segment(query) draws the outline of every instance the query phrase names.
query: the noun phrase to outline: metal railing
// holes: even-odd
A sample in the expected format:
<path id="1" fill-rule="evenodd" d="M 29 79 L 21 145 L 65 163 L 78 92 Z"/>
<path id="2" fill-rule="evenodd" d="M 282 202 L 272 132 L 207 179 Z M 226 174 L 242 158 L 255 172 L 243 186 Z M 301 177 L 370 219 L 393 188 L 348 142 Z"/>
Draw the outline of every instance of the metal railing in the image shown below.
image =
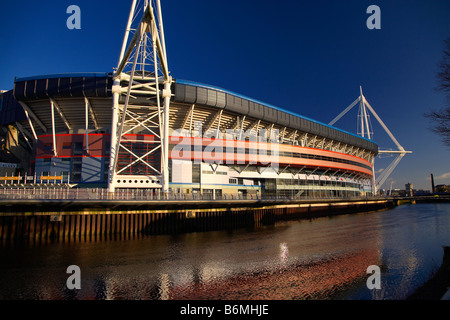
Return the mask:
<path id="1" fill-rule="evenodd" d="M 147 190 L 131 189 L 119 189 L 110 194 L 106 188 L 70 188 L 59 185 L 56 187 L 49 187 L 45 188 L 39 187 L 30 187 L 0 188 L 0 200 L 89 200 L 106 201 L 110 200 L 119 201 L 188 201 L 211 200 L 224 200 L 228 201 L 239 200 L 271 200 L 275 201 L 292 200 L 325 200 L 340 199 L 344 200 L 367 199 L 379 199 L 379 197 L 365 196 L 355 196 L 343 193 L 337 196 L 324 195 L 318 192 L 312 195 L 288 196 L 274 196 L 266 195 L 262 197 L 257 194 L 225 194 L 221 195 L 192 193 L 188 194 L 184 193 L 175 193 L 163 194 Z"/>

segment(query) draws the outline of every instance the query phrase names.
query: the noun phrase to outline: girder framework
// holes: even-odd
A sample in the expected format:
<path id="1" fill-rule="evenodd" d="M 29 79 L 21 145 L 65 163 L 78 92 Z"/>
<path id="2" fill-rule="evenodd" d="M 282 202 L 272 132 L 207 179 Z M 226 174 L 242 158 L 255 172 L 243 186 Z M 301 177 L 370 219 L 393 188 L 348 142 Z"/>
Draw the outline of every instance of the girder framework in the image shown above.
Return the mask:
<path id="1" fill-rule="evenodd" d="M 169 181 L 168 164 L 168 123 L 171 93 L 170 87 L 172 80 L 169 74 L 167 62 L 160 2 L 156 0 L 154 5 L 146 0 L 139 4 L 134 0 L 132 5 L 117 69 L 113 76 L 113 110 L 111 136 L 111 158 L 108 179 L 108 188 L 111 193 L 120 185 L 121 188 L 161 188 L 163 192 L 168 192 Z M 143 15 L 139 20 L 138 15 Z"/>
<path id="2" fill-rule="evenodd" d="M 359 148 L 330 138 L 323 137 L 273 123 L 249 117 L 245 117 L 219 109 L 214 109 L 195 104 L 188 104 L 176 102 L 172 102 L 169 123 L 169 128 L 170 135 L 180 135 L 180 131 L 185 133 L 181 135 L 193 136 L 196 129 L 196 124 L 201 123 L 204 136 L 212 137 L 222 137 L 228 139 L 244 139 L 248 136 L 258 136 L 265 131 L 266 137 L 272 132 L 272 140 L 277 141 L 277 143 L 288 144 L 321 149 L 352 155 L 366 160 L 371 162 L 375 155 L 374 153 L 363 148 Z M 231 132 L 234 134 L 226 136 L 226 134 Z"/>
<path id="3" fill-rule="evenodd" d="M 407 154 L 412 153 L 412 151 L 406 151 L 400 144 L 364 96 L 360 86 L 360 96 L 350 105 L 345 109 L 335 118 L 328 125 L 333 125 L 354 107 L 359 103 L 358 124 L 358 134 L 369 139 L 372 139 L 373 132 L 370 120 L 370 113 L 372 114 L 396 146 L 398 150 L 379 150 L 379 154 L 391 154 L 396 156 L 394 160 L 386 167 L 378 177 L 375 177 L 374 158 L 371 160 L 373 169 L 373 175 L 372 188 L 373 194 L 376 194 L 396 167 L 402 158 Z"/>

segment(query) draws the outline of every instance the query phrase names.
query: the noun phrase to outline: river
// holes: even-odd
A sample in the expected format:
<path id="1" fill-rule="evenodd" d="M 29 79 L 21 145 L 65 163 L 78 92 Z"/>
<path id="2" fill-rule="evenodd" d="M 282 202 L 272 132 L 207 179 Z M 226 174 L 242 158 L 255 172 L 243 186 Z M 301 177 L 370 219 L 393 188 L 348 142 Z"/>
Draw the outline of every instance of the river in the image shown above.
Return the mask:
<path id="1" fill-rule="evenodd" d="M 207 299 L 260 300 L 323 299 L 342 300 L 404 300 L 427 280 L 441 266 L 444 246 L 450 246 L 450 203 L 403 205 L 390 210 L 285 222 L 259 228 L 182 234 L 178 235 L 143 236 L 127 239 L 49 243 L 3 243 L 0 249 L 0 300 L 54 300 L 69 299 L 160 300 Z M 81 289 L 68 289 L 66 281 L 72 275 L 66 271 L 71 264 L 79 267 Z M 366 272 L 369 266 L 379 266 L 380 289 L 368 289 L 367 281 L 371 275 Z"/>

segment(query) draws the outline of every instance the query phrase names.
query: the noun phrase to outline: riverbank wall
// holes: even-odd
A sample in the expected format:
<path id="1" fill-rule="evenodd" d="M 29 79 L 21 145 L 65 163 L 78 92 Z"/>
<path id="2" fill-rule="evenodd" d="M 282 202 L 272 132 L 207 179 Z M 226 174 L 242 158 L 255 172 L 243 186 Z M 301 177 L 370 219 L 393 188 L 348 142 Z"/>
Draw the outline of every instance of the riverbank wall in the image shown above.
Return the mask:
<path id="1" fill-rule="evenodd" d="M 388 209 L 394 206 L 393 201 L 386 199 L 360 199 L 344 200 L 340 199 L 322 200 L 246 200 L 226 201 L 222 200 L 176 201 L 165 200 L 155 201 L 59 200 L 21 200 L 0 200 L 0 241 L 5 242 L 12 240 L 41 241 L 82 241 L 137 237 L 147 235 L 173 234 L 242 228 L 257 228 L 285 220 L 304 219 L 326 216 Z"/>

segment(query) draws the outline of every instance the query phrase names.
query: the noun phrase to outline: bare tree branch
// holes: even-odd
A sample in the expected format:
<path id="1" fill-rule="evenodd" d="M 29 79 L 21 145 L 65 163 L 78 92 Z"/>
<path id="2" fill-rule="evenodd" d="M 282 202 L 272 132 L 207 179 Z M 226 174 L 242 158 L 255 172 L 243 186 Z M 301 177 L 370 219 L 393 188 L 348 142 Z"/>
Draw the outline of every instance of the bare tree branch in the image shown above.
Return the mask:
<path id="1" fill-rule="evenodd" d="M 432 121 L 433 126 L 429 129 L 440 137 L 442 141 L 445 145 L 450 147 L 450 107 L 446 107 L 438 111 L 432 111 L 423 115 Z M 450 106 L 450 38 L 444 41 L 445 45 L 445 48 L 443 52 L 443 58 L 439 66 L 439 72 L 437 73 L 438 85 L 437 90 L 442 91 L 446 94 L 447 102 Z"/>
<path id="2" fill-rule="evenodd" d="M 444 54 L 443 58 L 439 66 L 440 69 L 437 75 L 438 80 L 439 82 L 438 87 L 437 89 L 442 91 L 449 95 L 450 91 L 450 39 L 448 39 L 444 41 L 446 47 L 445 48 L 443 52 Z"/>

